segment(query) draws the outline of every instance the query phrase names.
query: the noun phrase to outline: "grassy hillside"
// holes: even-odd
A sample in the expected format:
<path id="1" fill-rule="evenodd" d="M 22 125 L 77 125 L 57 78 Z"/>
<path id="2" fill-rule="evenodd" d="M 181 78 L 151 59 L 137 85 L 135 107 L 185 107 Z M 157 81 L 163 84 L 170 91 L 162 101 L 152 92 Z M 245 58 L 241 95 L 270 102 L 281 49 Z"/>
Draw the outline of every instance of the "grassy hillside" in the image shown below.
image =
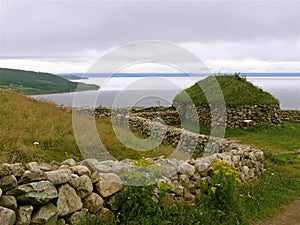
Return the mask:
<path id="1" fill-rule="evenodd" d="M 279 104 L 279 101 L 270 94 L 255 86 L 249 82 L 245 79 L 239 76 L 239 73 L 231 76 L 227 75 L 214 76 L 214 77 L 211 76 L 199 81 L 199 82 L 190 87 L 185 90 L 190 97 L 196 105 L 207 104 L 207 99 L 199 84 L 206 89 L 206 94 L 212 98 L 215 103 L 223 99 L 218 99 L 218 97 L 215 86 L 215 79 L 216 79 L 223 93 L 224 98 L 226 105 L 240 105 L 263 104 Z M 184 91 L 175 96 L 173 102 L 175 103 L 184 104 L 187 100 L 187 96 Z"/>
<path id="2" fill-rule="evenodd" d="M 238 139 L 243 143 L 252 144 L 256 147 L 264 150 L 266 154 L 265 173 L 261 178 L 238 187 L 238 204 L 230 206 L 226 212 L 211 208 L 212 204 L 205 198 L 207 186 L 203 186 L 203 192 L 204 200 L 191 205 L 167 205 L 157 206 L 153 204 L 151 197 L 144 187 L 134 187 L 130 197 L 133 201 L 126 201 L 121 207 L 121 213 L 116 216 L 125 215 L 130 224 L 153 224 L 153 217 L 157 222 L 156 224 L 200 224 L 253 224 L 256 220 L 272 215 L 274 209 L 299 197 L 300 187 L 299 146 L 300 122 L 284 122 L 283 126 L 267 128 L 232 129 L 226 132 L 227 137 Z M 74 138 L 72 127 L 72 115 L 68 109 L 60 108 L 50 103 L 38 101 L 23 95 L 6 90 L 0 89 L 0 163 L 9 162 L 28 162 L 32 161 L 47 162 L 54 160 L 61 161 L 68 158 L 82 159 Z M 162 145 L 152 151 L 136 151 L 128 149 L 120 143 L 114 134 L 109 117 L 95 120 L 101 140 L 110 153 L 119 159 L 129 158 L 136 159 L 143 157 L 153 157 L 163 155 L 167 156 L 174 150 L 170 147 Z M 100 224 L 89 221 L 82 224 Z M 226 191 L 223 198 L 228 200 Z M 135 214 L 137 208 L 139 215 Z M 123 223 L 122 219 L 117 224 Z M 140 210 L 142 204 L 144 210 Z M 131 207 L 127 206 L 131 202 Z"/>
<path id="3" fill-rule="evenodd" d="M 82 158 L 75 140 L 72 125 L 72 115 L 69 109 L 57 107 L 56 105 L 46 102 L 38 101 L 21 94 L 16 93 L 8 90 L 0 89 L 0 163 L 9 162 L 28 162 L 33 161 L 48 162 L 54 160 L 61 161 L 70 157 L 80 161 Z M 143 157 L 155 157 L 163 155 L 168 155 L 174 150 L 168 146 L 161 145 L 152 151 L 145 152 L 132 150 L 121 144 L 116 137 L 112 128 L 110 118 L 104 118 L 95 122 L 97 126 L 101 140 L 106 148 L 110 151 L 113 156 L 119 159 L 129 158 L 136 159 Z M 40 143 L 37 145 L 33 144 L 36 142 Z M 141 137 L 139 134 L 134 135 Z"/>
<path id="4" fill-rule="evenodd" d="M 13 90 L 19 92 L 26 94 L 43 94 L 50 93 L 71 92 L 76 91 L 78 83 L 70 81 L 59 76 L 47 73 L 40 73 L 36 72 L 19 70 L 11 69 L 0 68 L 0 88 L 8 88 Z M 80 90 L 95 90 L 99 89 L 99 86 L 95 85 L 84 84 L 80 84 Z"/>

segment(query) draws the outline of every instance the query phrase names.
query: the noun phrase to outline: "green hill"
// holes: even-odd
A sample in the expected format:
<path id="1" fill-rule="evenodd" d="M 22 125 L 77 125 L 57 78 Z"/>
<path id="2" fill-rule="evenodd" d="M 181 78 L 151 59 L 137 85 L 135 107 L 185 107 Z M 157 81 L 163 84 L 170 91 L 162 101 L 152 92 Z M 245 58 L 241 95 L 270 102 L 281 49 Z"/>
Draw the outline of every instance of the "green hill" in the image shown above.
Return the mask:
<path id="1" fill-rule="evenodd" d="M 36 72 L 20 70 L 0 68 L 0 87 L 2 88 L 9 89 L 26 94 L 42 94 L 51 93 L 72 92 L 77 90 L 78 83 L 70 81 L 59 76 L 53 75 L 54 74 Z M 87 90 L 98 90 L 100 86 L 80 83 L 80 91 Z"/>
<path id="2" fill-rule="evenodd" d="M 279 104 L 279 101 L 273 97 L 270 93 L 266 92 L 259 88 L 255 86 L 244 78 L 240 77 L 238 73 L 234 75 L 226 75 L 210 76 L 198 82 L 175 96 L 172 104 L 183 104 L 188 102 L 189 97 L 193 100 L 194 104 L 197 106 L 208 103 L 206 96 L 200 87 L 201 86 L 206 90 L 206 94 L 210 96 L 214 103 L 219 103 L 217 102 L 222 101 L 216 91 L 215 81 L 217 81 L 222 91 L 226 105 L 237 106 L 237 105 L 268 104 Z M 187 94 L 190 96 L 185 95 Z"/>

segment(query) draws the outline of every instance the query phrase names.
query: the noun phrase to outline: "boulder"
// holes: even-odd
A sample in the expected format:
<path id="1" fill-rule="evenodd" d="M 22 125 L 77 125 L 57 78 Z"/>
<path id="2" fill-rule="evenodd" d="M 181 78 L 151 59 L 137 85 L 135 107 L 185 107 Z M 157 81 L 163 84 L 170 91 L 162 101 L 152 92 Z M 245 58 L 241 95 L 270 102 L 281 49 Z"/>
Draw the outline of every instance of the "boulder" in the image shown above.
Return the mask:
<path id="1" fill-rule="evenodd" d="M 80 176 L 82 175 L 86 175 L 90 177 L 91 176 L 91 172 L 89 168 L 85 166 L 81 165 L 77 165 L 79 166 L 74 166 L 70 168 L 72 171 L 72 172 L 76 173 Z"/>
<path id="2" fill-rule="evenodd" d="M 78 195 L 82 198 L 84 198 L 88 195 L 93 191 L 93 185 L 91 180 L 87 175 L 83 175 L 79 177 L 73 177 L 69 180 L 69 184 L 73 187 L 74 187 Z"/>
<path id="3" fill-rule="evenodd" d="M 44 171 L 40 170 L 34 171 L 34 172 L 27 170 L 27 172 L 26 170 L 18 181 L 19 184 L 31 182 L 36 181 L 46 180 L 46 175 Z"/>
<path id="4" fill-rule="evenodd" d="M 65 184 L 58 188 L 58 198 L 57 205 L 59 216 L 65 216 L 75 212 L 81 209 L 83 206 L 81 199 L 77 194 L 74 188 L 68 184 Z"/>
<path id="5" fill-rule="evenodd" d="M 76 212 L 69 218 L 68 222 L 72 225 L 85 224 L 86 221 L 84 220 L 88 217 L 86 216 L 91 216 L 86 209 L 82 209 L 80 212 Z"/>
<path id="6" fill-rule="evenodd" d="M 15 176 L 13 175 L 9 175 L 2 177 L 0 180 L 0 188 L 4 191 L 6 191 L 13 188 L 17 187 L 17 180 Z"/>
<path id="7" fill-rule="evenodd" d="M 40 168 L 37 162 L 31 162 L 27 163 L 25 167 L 32 172 L 39 171 L 40 169 Z"/>
<path id="8" fill-rule="evenodd" d="M 179 172 L 183 174 L 185 174 L 189 176 L 192 176 L 193 175 L 195 171 L 195 167 L 189 164 L 190 163 L 183 162 L 185 163 L 181 163 L 178 168 Z"/>
<path id="9" fill-rule="evenodd" d="M 26 206 L 20 206 L 17 211 L 17 216 L 16 225 L 30 225 L 32 212 L 33 210 L 33 206 L 29 205 L 24 205 Z"/>
<path id="10" fill-rule="evenodd" d="M 2 206 L 6 208 L 12 209 L 12 210 L 16 211 L 17 207 L 17 201 L 15 197 L 10 195 L 4 195 L 6 196 L 2 196 L 0 200 L 0 206 Z"/>
<path id="11" fill-rule="evenodd" d="M 72 167 L 72 166 L 76 166 L 76 164 L 77 164 L 75 160 L 71 158 L 72 159 L 67 159 L 60 164 L 65 165 Z"/>
<path id="12" fill-rule="evenodd" d="M 46 205 L 41 207 L 38 211 L 33 214 L 32 219 L 30 225 L 56 225 L 57 220 L 58 216 L 58 211 L 56 207 L 51 203 L 46 204 Z"/>
<path id="13" fill-rule="evenodd" d="M 66 225 L 66 221 L 62 218 L 58 219 L 58 221 L 56 223 L 56 225 Z"/>
<path id="14" fill-rule="evenodd" d="M 70 169 L 61 169 L 57 170 L 46 172 L 46 176 L 47 180 L 48 180 L 55 185 L 63 184 L 68 182 L 71 178 L 72 173 Z"/>
<path id="15" fill-rule="evenodd" d="M 114 182 L 113 180 L 101 180 L 95 184 L 96 188 L 98 192 L 102 197 L 106 197 L 110 196 L 119 191 L 122 189 L 122 184 Z"/>
<path id="16" fill-rule="evenodd" d="M 34 182 L 26 184 L 21 185 L 15 188 L 8 191 L 6 195 L 12 195 L 16 197 L 19 202 L 23 204 L 38 205 L 42 205 L 47 203 L 51 201 L 52 199 L 57 198 L 57 191 L 53 184 L 51 182 L 47 181 L 41 181 L 39 182 Z"/>
<path id="17" fill-rule="evenodd" d="M 52 169 L 53 168 L 49 165 L 45 163 L 41 163 L 39 166 L 40 170 L 47 171 L 51 171 Z"/>
<path id="18" fill-rule="evenodd" d="M 21 163 L 17 163 L 13 164 L 3 163 L 5 164 L 0 165 L 0 176 L 12 175 L 20 177 L 18 176 L 20 176 L 24 173 L 24 169 Z"/>
<path id="19" fill-rule="evenodd" d="M 0 206 L 0 225 L 14 225 L 16 220 L 16 215 L 14 211 L 10 209 L 3 207 Z"/>
<path id="20" fill-rule="evenodd" d="M 92 193 L 87 196 L 87 197 L 83 199 L 83 207 L 89 210 L 90 213 L 94 214 L 98 212 L 103 208 L 104 200 L 99 195 L 95 193 Z"/>

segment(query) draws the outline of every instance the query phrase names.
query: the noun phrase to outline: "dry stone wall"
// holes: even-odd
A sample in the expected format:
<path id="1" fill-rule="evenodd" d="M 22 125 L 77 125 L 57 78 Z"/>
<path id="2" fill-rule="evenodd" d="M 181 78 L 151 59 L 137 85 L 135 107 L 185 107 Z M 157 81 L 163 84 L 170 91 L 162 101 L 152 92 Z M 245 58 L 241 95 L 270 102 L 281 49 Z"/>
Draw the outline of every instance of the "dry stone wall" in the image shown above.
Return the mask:
<path id="1" fill-rule="evenodd" d="M 181 105 L 177 106 L 178 111 L 181 116 L 182 120 L 187 123 L 195 123 L 199 121 L 200 126 L 210 127 L 213 121 L 213 126 L 222 126 L 226 125 L 228 127 L 235 128 L 239 128 L 247 126 L 266 125 L 276 125 L 281 124 L 280 113 L 280 109 L 278 105 L 253 105 L 231 106 L 226 106 L 225 113 L 218 107 L 214 107 L 210 108 L 206 103 L 198 107 L 197 107 L 198 118 L 192 117 L 190 113 L 194 106 L 188 105 Z M 250 120 L 252 121 L 245 125 L 245 120 Z"/>
<path id="2" fill-rule="evenodd" d="M 214 126 L 225 126 L 232 128 L 241 128 L 246 126 L 267 125 L 278 125 L 282 123 L 281 119 L 299 120 L 299 111 L 295 110 L 285 110 L 281 111 L 278 105 L 254 105 L 232 106 L 226 106 L 225 114 L 220 108 L 216 107 L 210 108 L 208 105 L 204 104 L 197 108 L 198 117 L 194 117 L 190 112 L 193 111 L 193 106 L 187 105 L 181 105 L 174 107 L 165 107 L 161 106 L 153 107 L 143 107 L 121 108 L 114 108 L 114 109 L 102 107 L 97 108 L 94 110 L 87 108 L 76 109 L 79 111 L 94 116 L 98 118 L 108 116 L 120 114 L 146 118 L 147 119 L 151 119 L 159 117 L 167 124 L 174 124 L 189 123 L 193 124 L 198 123 L 202 126 L 209 127 L 212 125 L 212 120 Z M 251 122 L 245 124 L 245 120 L 250 120 Z"/>
<path id="3" fill-rule="evenodd" d="M 87 159 L 77 164 L 72 158 L 60 163 L 54 162 L 49 164 L 33 162 L 27 163 L 25 166 L 20 163 L 0 165 L 0 225 L 52 225 L 77 224 L 85 215 L 94 216 L 99 216 L 106 220 L 113 219 L 122 203 L 120 200 L 120 193 L 126 189 L 123 180 L 127 173 L 131 173 L 132 168 L 135 168 L 135 161 L 131 160 L 115 161 L 110 160 L 106 161 L 99 161 L 95 159 Z M 263 173 L 263 162 L 264 156 L 262 151 L 250 147 L 240 146 L 237 145 L 237 149 L 222 153 L 217 153 L 209 156 L 196 159 L 182 160 L 160 157 L 153 159 L 146 159 L 150 164 L 161 168 L 162 175 L 156 178 L 155 183 L 165 182 L 169 184 L 171 188 L 168 194 L 169 198 L 175 201 L 180 199 L 193 202 L 200 198 L 200 186 L 203 181 L 209 182 L 212 171 L 211 162 L 214 160 L 225 161 L 236 167 L 240 172 L 240 177 L 242 181 L 253 178 Z"/>
<path id="4" fill-rule="evenodd" d="M 281 119 L 284 120 L 296 121 L 300 121 L 300 110 L 281 110 Z"/>
<path id="5" fill-rule="evenodd" d="M 225 139 L 221 138 L 213 137 L 205 135 L 193 133 L 184 129 L 178 128 L 172 126 L 168 126 L 162 123 L 140 117 L 125 116 L 119 113 L 115 118 L 116 125 L 125 127 L 128 123 L 131 130 L 139 133 L 144 136 L 149 137 L 153 140 L 161 142 L 166 145 L 170 145 L 175 148 L 179 151 L 186 154 L 190 155 L 194 154 L 199 156 L 205 153 L 210 153 L 223 152 L 237 148 L 236 144 Z"/>

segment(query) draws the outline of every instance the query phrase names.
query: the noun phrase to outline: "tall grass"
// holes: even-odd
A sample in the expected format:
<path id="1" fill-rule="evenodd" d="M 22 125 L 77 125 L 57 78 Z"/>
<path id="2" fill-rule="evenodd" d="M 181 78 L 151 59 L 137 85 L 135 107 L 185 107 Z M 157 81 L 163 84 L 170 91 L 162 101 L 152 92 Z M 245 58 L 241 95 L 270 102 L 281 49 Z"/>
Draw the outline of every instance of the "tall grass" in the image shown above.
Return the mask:
<path id="1" fill-rule="evenodd" d="M 72 129 L 72 125 L 71 114 L 65 109 L 59 108 L 53 104 L 46 102 L 38 101 L 14 92 L 4 90 L 0 90 L 0 149 L 1 155 L 0 162 L 17 162 L 40 161 L 62 160 L 69 157 L 79 160 L 81 158 L 77 148 Z"/>
<path id="2" fill-rule="evenodd" d="M 70 109 L 58 107 L 54 104 L 48 102 L 38 101 L 23 95 L 6 90 L 0 89 L 0 156 L 0 163 L 9 162 L 27 162 L 31 161 L 48 162 L 54 160 L 61 161 L 67 158 L 73 158 L 79 161 L 82 157 L 75 140 L 72 124 L 72 115 Z M 120 142 L 114 133 L 110 118 L 96 119 L 96 124 L 101 141 L 109 152 L 117 159 L 123 159 L 127 158 L 138 159 L 142 157 L 155 157 L 163 155 L 167 156 L 174 150 L 168 146 L 161 145 L 151 151 L 142 152 L 133 150 L 128 148 Z M 123 131 L 126 140 L 131 137 Z M 139 138 L 144 138 L 139 135 L 135 133 Z"/>

